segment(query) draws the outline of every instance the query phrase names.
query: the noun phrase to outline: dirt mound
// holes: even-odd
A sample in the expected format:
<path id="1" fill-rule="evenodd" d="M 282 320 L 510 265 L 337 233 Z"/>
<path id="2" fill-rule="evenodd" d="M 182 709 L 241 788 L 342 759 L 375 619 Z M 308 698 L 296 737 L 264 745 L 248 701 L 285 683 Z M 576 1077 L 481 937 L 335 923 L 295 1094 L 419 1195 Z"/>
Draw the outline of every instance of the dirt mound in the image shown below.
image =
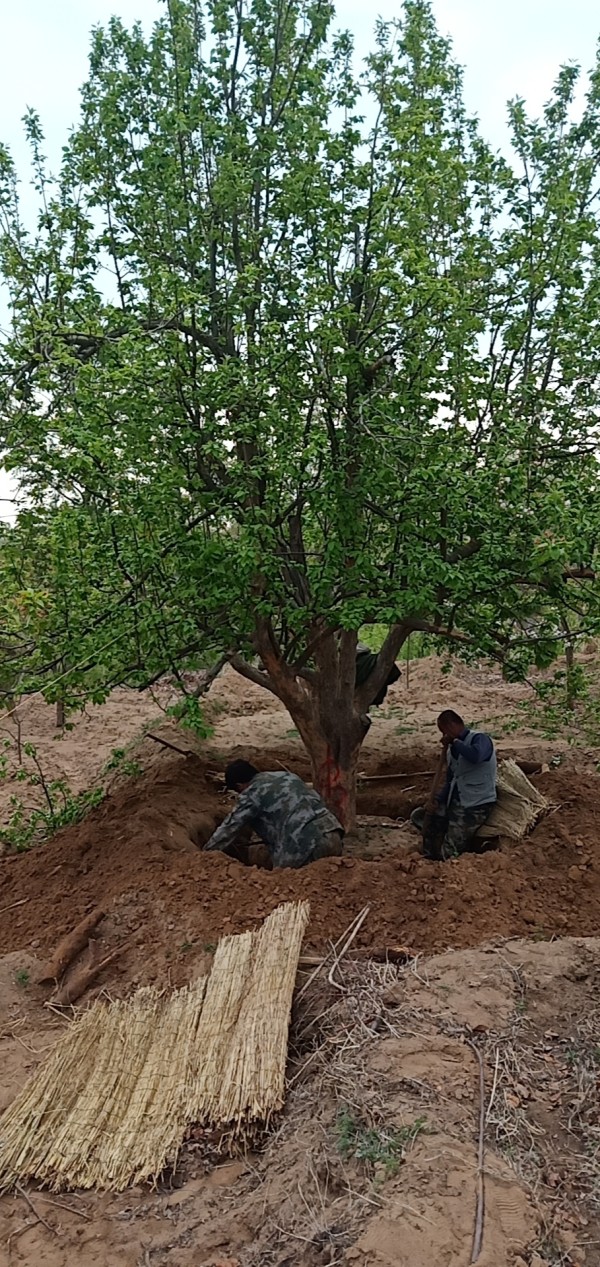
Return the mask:
<path id="1" fill-rule="evenodd" d="M 390 843 L 375 862 L 354 855 L 362 850 L 350 842 L 348 857 L 326 860 L 299 871 L 267 871 L 246 867 L 220 854 L 203 854 L 198 850 L 229 807 L 200 759 L 167 758 L 153 771 L 114 793 L 82 823 L 64 831 L 31 853 L 0 860 L 1 953 L 26 947 L 48 949 L 95 904 L 104 904 L 109 913 L 100 930 L 109 950 L 124 945 L 120 967 L 127 980 L 163 980 L 167 964 L 173 982 L 186 981 L 223 933 L 242 931 L 264 917 L 282 900 L 308 898 L 312 906 L 308 943 L 318 949 L 340 934 L 366 902 L 372 910 L 360 933 L 359 944 L 374 949 L 401 942 L 417 950 L 473 946 L 488 938 L 532 934 L 539 938 L 562 934 L 595 934 L 600 927 L 600 835 L 594 803 L 600 777 L 565 768 L 538 777 L 538 786 L 558 807 L 525 842 L 479 857 L 467 856 L 448 864 L 430 864 L 410 852 L 410 833 L 389 831 Z M 419 790 L 407 796 L 397 783 L 366 785 L 359 799 L 359 812 L 407 813 Z M 433 753 L 420 755 L 420 769 L 426 769 Z"/>

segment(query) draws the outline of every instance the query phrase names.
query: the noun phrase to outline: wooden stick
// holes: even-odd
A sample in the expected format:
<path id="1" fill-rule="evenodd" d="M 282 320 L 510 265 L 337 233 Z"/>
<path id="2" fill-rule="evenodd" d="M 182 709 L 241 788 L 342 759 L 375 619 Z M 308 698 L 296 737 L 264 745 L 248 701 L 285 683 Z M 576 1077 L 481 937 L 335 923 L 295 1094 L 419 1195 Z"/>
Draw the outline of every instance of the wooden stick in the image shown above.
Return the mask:
<path id="1" fill-rule="evenodd" d="M 409 778 L 418 778 L 432 776 L 435 772 L 431 770 L 402 773 L 393 773 L 381 775 L 371 776 L 361 773 L 359 773 L 357 777 L 360 782 L 388 781 Z"/>
<path id="2" fill-rule="evenodd" d="M 197 755 L 192 749 L 184 749 L 161 737 L 148 732 L 146 734 L 146 738 L 153 740 L 164 747 L 187 757 Z"/>
<path id="3" fill-rule="evenodd" d="M 6 912 L 22 905 L 26 903 L 31 899 L 25 898 L 14 902 L 0 909 L 0 915 Z"/>
<path id="4" fill-rule="evenodd" d="M 468 1044 L 474 1052 L 479 1064 L 479 1096 L 480 1102 L 479 1111 L 478 1162 L 477 1191 L 475 1221 L 470 1264 L 474 1264 L 478 1261 L 482 1247 L 485 1209 L 484 1162 L 484 1145 L 486 1112 L 485 1105 L 485 1079 L 482 1055 L 475 1043 L 467 1039 Z"/>
<path id="5" fill-rule="evenodd" d="M 493 1082 L 491 1091 L 487 1106 L 485 1119 L 487 1124 L 489 1119 L 494 1101 L 497 1087 L 499 1068 L 500 1049 L 497 1046 L 496 1050 Z"/>
<path id="6" fill-rule="evenodd" d="M 435 795 L 441 782 L 442 774 L 446 775 L 448 761 L 446 748 L 442 748 L 433 777 L 430 793 L 426 806 L 427 812 L 432 813 L 435 808 Z"/>
<path id="7" fill-rule="evenodd" d="M 86 945 L 90 934 L 103 919 L 105 912 L 102 908 L 97 907 L 87 916 L 68 934 L 60 941 L 52 957 L 43 968 L 38 978 L 38 983 L 57 981 L 62 977 L 67 968 Z"/>
<path id="8" fill-rule="evenodd" d="M 24 1200 L 35 1217 L 37 1221 L 41 1222 L 52 1234 L 56 1235 L 56 1229 L 51 1226 L 37 1210 L 25 1190 L 18 1181 L 15 1185 L 16 1190 Z"/>
<path id="9" fill-rule="evenodd" d="M 344 986 L 339 983 L 335 980 L 334 973 L 342 958 L 347 952 L 370 911 L 370 906 L 366 905 L 360 913 L 355 922 L 354 926 L 340 950 L 336 955 L 334 961 L 328 974 L 328 982 L 336 988 L 343 990 Z"/>
<path id="10" fill-rule="evenodd" d="M 87 1221 L 92 1221 L 92 1216 L 74 1206 L 50 1198 L 44 1194 L 38 1192 L 38 1199 L 50 1205 L 70 1212 L 78 1216 Z"/>
<path id="11" fill-rule="evenodd" d="M 69 1006 L 84 994 L 106 967 L 119 958 L 124 947 L 121 947 L 95 964 L 82 965 L 63 985 L 51 1001 L 54 1006 L 59 1008 Z"/>
<path id="12" fill-rule="evenodd" d="M 12 1244 L 13 1240 L 17 1240 L 22 1234 L 35 1226 L 38 1220 L 37 1219 L 33 1221 L 28 1219 L 27 1222 L 10 1234 L 6 1243 L 8 1265 L 10 1265 L 11 1259 Z"/>
<path id="13" fill-rule="evenodd" d="M 391 946 L 386 947 L 381 950 L 373 950 L 368 953 L 368 959 L 376 963 L 405 963 L 415 958 L 415 952 L 408 947 L 404 946 Z"/>
<path id="14" fill-rule="evenodd" d="M 300 1000 L 319 973 L 331 955 L 335 956 L 338 951 L 350 934 L 354 935 L 353 931 L 359 919 L 362 923 L 369 908 L 367 907 L 355 918 L 337 941 L 333 945 L 330 952 L 322 959 L 318 962 L 317 966 L 309 976 L 296 996 L 296 1001 Z"/>

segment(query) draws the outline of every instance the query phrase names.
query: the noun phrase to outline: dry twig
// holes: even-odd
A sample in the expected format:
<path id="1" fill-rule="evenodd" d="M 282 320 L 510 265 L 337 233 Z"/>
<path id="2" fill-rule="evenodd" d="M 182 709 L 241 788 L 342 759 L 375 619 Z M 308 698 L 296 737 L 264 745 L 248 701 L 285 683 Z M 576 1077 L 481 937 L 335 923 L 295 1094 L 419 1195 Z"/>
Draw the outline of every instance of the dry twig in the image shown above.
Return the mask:
<path id="1" fill-rule="evenodd" d="M 479 1110 L 478 1164 L 476 1209 L 474 1230 L 470 1263 L 474 1264 L 478 1261 L 482 1247 L 485 1207 L 484 1154 L 485 1123 L 486 1119 L 485 1102 L 485 1079 L 483 1059 L 479 1048 L 472 1040 L 466 1039 L 468 1044 L 475 1054 L 479 1065 L 479 1095 L 480 1103 Z"/>
<path id="2" fill-rule="evenodd" d="M 15 1189 L 26 1203 L 33 1214 L 37 1221 L 41 1222 L 52 1234 L 57 1235 L 56 1231 L 43 1217 L 36 1208 L 25 1190 L 18 1181 L 15 1185 Z"/>
<path id="3" fill-rule="evenodd" d="M 31 899 L 25 898 L 14 902 L 1 908 L 0 909 L 0 915 L 6 912 L 21 906 L 26 903 Z"/>

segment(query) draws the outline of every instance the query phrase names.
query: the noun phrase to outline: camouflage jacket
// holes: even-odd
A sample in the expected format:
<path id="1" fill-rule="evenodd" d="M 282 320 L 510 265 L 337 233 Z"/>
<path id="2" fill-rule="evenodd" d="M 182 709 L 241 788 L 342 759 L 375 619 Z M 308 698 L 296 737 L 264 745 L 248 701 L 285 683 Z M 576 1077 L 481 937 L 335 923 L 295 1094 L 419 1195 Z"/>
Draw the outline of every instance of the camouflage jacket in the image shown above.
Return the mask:
<path id="1" fill-rule="evenodd" d="M 300 867 L 308 861 L 313 850 L 320 842 L 324 833 L 342 830 L 340 823 L 326 807 L 320 796 L 297 776 L 287 772 L 269 772 L 256 775 L 246 790 L 240 794 L 237 806 L 215 831 L 205 846 L 206 850 L 225 850 L 247 836 L 249 827 L 253 829 L 271 852 L 274 867 Z"/>

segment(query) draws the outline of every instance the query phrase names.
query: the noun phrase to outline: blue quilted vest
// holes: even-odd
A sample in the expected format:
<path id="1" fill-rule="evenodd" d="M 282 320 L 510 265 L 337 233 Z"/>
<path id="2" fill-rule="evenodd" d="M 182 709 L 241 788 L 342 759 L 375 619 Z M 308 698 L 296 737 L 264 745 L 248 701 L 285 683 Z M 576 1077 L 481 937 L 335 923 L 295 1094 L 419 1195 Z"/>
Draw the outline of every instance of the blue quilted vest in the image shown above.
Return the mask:
<path id="1" fill-rule="evenodd" d="M 462 807 L 467 809 L 495 802 L 497 797 L 496 785 L 497 771 L 497 758 L 494 750 L 490 759 L 478 764 L 471 764 L 463 756 L 453 757 L 449 747 L 448 752 L 448 763 L 453 777 L 450 792 L 450 800 L 456 792 Z M 471 730 L 463 742 L 467 745 L 471 744 L 479 732 Z"/>

